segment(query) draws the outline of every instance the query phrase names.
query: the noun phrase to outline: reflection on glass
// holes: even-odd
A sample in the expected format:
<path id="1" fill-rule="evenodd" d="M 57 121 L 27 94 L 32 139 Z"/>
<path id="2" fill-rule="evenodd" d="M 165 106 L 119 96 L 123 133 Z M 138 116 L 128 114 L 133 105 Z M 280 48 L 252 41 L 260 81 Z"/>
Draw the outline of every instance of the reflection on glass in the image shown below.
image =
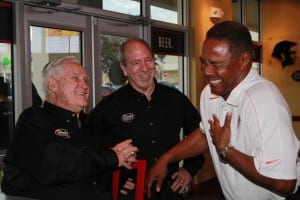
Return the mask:
<path id="1" fill-rule="evenodd" d="M 249 29 L 250 31 L 257 32 L 259 31 L 259 1 L 246 1 L 246 25 Z"/>
<path id="2" fill-rule="evenodd" d="M 101 96 L 106 96 L 117 89 L 121 86 L 125 84 L 127 79 L 126 78 L 123 74 L 123 73 L 119 65 L 118 58 L 118 51 L 121 44 L 127 39 L 126 37 L 107 35 L 101 35 L 100 38 L 101 55 L 102 77 Z"/>
<path id="3" fill-rule="evenodd" d="M 126 14 L 137 16 L 140 16 L 141 14 L 141 4 L 139 0 L 134 0 L 136 1 L 130 0 L 103 0 L 103 10 L 107 10 L 121 13 Z"/>
<path id="4" fill-rule="evenodd" d="M 242 22 L 241 13 L 241 4 L 240 0 L 233 0 L 232 3 L 232 20 L 238 22 Z"/>
<path id="5" fill-rule="evenodd" d="M 39 102 L 37 98 L 40 96 L 43 99 L 45 99 L 45 95 L 43 86 L 42 82 L 43 82 L 41 74 L 43 67 L 50 61 L 54 59 L 69 55 L 76 56 L 80 61 L 81 57 L 81 33 L 76 31 L 48 28 L 32 26 L 30 28 L 31 50 L 31 64 L 32 78 L 33 86 L 32 84 L 33 91 L 32 92 L 33 103 Z"/>
<path id="6" fill-rule="evenodd" d="M 175 24 L 179 24 L 182 25 L 182 1 L 176 0 L 167 0 L 169 1 L 161 0 L 152 0 L 150 9 L 151 11 L 151 19 L 167 22 Z"/>
<path id="7" fill-rule="evenodd" d="M 1 127 L 0 136 L 0 157 L 3 153 L 2 151 L 6 149 L 8 145 L 9 141 L 10 135 L 12 135 L 14 122 L 13 121 L 13 114 L 12 91 L 12 60 L 11 51 L 12 45 L 7 43 L 0 43 L 0 129 Z"/>
<path id="8" fill-rule="evenodd" d="M 155 54 L 155 60 L 157 68 L 157 73 L 156 77 L 157 81 L 163 84 L 179 89 L 179 84 L 181 81 L 179 78 L 180 71 L 182 67 L 182 56 L 163 55 Z"/>

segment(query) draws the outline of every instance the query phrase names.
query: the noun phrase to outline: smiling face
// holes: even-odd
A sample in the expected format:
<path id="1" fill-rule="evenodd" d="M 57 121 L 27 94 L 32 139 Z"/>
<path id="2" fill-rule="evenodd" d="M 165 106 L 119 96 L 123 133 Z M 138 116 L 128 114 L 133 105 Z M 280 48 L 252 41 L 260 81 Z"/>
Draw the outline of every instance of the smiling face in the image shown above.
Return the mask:
<path id="1" fill-rule="evenodd" d="M 68 62 L 64 62 L 60 65 L 62 65 L 62 69 L 58 76 L 54 77 L 49 77 L 47 82 L 50 92 L 47 100 L 51 103 L 58 106 L 71 111 L 78 113 L 82 111 L 88 104 L 89 92 L 88 76 L 87 75 L 84 68 L 77 62 L 70 61 Z"/>
<path id="2" fill-rule="evenodd" d="M 201 64 L 201 68 L 211 88 L 212 93 L 221 96 L 226 100 L 229 95 L 234 88 L 246 77 L 250 69 L 251 64 L 250 61 L 250 56 L 248 52 L 243 53 L 239 53 L 239 55 L 235 55 L 230 51 L 230 47 L 227 41 L 223 40 L 215 39 L 207 39 L 204 43 L 200 60 Z"/>
<path id="3" fill-rule="evenodd" d="M 128 81 L 134 89 L 146 95 L 152 92 L 155 86 L 154 81 L 155 74 L 156 72 L 155 63 L 151 53 L 150 49 L 145 46 L 146 45 L 136 40 L 132 40 L 127 43 L 124 49 L 126 65 L 122 64 L 120 65 L 123 71 L 124 75 L 128 77 Z"/>

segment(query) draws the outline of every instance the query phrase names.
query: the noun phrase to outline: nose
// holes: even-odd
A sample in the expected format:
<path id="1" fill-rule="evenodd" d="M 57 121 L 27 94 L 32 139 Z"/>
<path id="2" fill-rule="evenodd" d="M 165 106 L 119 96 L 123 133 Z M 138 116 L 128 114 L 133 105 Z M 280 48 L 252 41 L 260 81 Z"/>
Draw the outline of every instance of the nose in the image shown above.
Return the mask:
<path id="1" fill-rule="evenodd" d="M 147 71 L 149 67 L 148 66 L 146 62 L 141 62 L 141 71 Z"/>
<path id="2" fill-rule="evenodd" d="M 84 88 L 87 89 L 89 88 L 89 84 L 88 80 L 84 79 L 80 79 L 79 81 L 79 85 Z"/>
<path id="3" fill-rule="evenodd" d="M 211 75 L 214 71 L 215 70 L 213 66 L 209 63 L 203 63 L 205 62 L 201 63 L 201 68 L 204 73 L 205 76 L 207 76 Z"/>

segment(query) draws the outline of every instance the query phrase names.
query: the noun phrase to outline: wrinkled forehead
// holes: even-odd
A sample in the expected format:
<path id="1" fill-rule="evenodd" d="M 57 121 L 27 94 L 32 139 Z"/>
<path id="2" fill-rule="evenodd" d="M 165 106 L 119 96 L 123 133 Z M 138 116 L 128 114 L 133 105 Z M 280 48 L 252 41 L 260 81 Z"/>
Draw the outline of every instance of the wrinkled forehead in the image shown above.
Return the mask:
<path id="1" fill-rule="evenodd" d="M 62 74 L 74 74 L 78 75 L 87 76 L 86 71 L 86 70 L 80 63 L 74 62 L 64 62 L 66 63 L 62 63 Z"/>

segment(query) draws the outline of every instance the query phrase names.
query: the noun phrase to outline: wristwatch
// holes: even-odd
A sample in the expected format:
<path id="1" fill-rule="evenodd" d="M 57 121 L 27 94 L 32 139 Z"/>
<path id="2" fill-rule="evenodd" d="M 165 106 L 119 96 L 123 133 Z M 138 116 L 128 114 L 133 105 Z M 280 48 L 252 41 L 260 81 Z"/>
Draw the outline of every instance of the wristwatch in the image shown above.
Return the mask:
<path id="1" fill-rule="evenodd" d="M 227 151 L 228 153 L 228 148 L 232 146 L 229 144 L 226 146 L 225 147 L 225 148 L 221 150 L 218 154 L 219 154 L 219 158 L 221 162 L 226 163 L 227 163 L 226 157 Z"/>

